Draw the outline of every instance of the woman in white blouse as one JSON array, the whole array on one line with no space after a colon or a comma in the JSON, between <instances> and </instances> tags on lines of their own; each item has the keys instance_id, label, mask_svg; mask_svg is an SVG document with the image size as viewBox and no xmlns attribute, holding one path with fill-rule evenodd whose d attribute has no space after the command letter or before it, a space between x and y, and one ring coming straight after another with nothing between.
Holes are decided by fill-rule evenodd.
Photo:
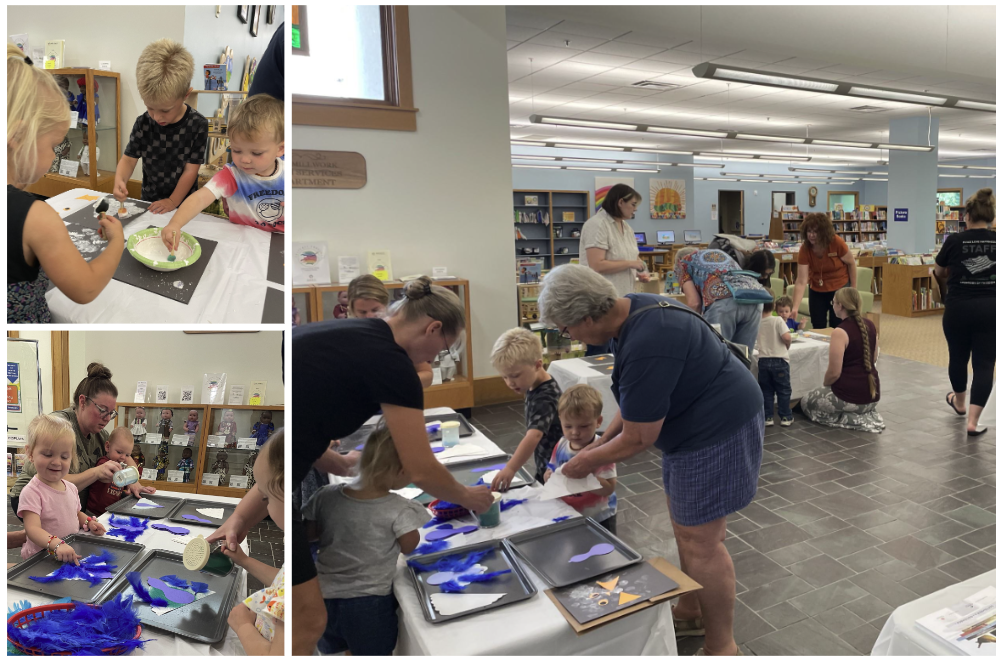
<instances>
[{"instance_id":1,"label":"woman in white blouse","mask_svg":"<svg viewBox=\"0 0 1004 663\"><path fill-rule=\"evenodd\" d=\"M642 282L650 282L645 263L639 259L638 247L632 227L626 221L633 218L642 199L639 193L626 184L615 184L608 192L598 212L585 223L582 230L581 247L584 251L587 266L611 282L620 298L635 291L635 271ZM606 351L603 347L587 346L587 355L601 354Z\"/></svg>"}]
</instances>

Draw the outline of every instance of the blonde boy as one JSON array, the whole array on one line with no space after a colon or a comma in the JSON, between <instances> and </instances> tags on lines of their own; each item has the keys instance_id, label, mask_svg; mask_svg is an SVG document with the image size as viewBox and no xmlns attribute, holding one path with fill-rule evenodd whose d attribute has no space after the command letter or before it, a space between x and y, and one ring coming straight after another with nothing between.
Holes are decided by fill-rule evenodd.
<instances>
[{"instance_id":1,"label":"blonde boy","mask_svg":"<svg viewBox=\"0 0 1004 663\"><path fill-rule=\"evenodd\" d=\"M602 395L594 388L583 383L572 387L561 396L557 407L564 436L555 447L550 460L550 467L556 469L568 462L578 453L597 439L596 429L602 424ZM603 487L599 490L568 496L560 498L584 516L592 518L612 533L616 533L616 466L612 463L597 468L593 473ZM548 481L553 471L548 468L544 478Z\"/></svg>"},{"instance_id":2,"label":"blonde boy","mask_svg":"<svg viewBox=\"0 0 1004 663\"><path fill-rule=\"evenodd\" d=\"M153 202L149 210L158 215L176 210L188 196L196 191L198 171L204 159L208 135L208 121L184 101L192 90L191 83L194 73L194 61L190 53L180 44L168 39L161 39L147 46L140 55L136 69L138 91L147 111L136 119L127 145L116 169L113 193L117 200L125 201L128 196L127 182L140 158L143 162L142 200Z\"/></svg>"},{"instance_id":3,"label":"blonde boy","mask_svg":"<svg viewBox=\"0 0 1004 663\"><path fill-rule=\"evenodd\" d=\"M543 484L545 472L555 446L562 436L561 423L558 416L558 402L562 392L557 384L543 368L542 346L539 338L527 329L515 328L507 331L495 342L491 357L492 365L501 375L509 388L525 397L525 415L527 431L505 468L498 473L492 483L492 490L507 490L515 474L533 456L536 466L535 479Z\"/></svg>"},{"instance_id":4,"label":"blonde boy","mask_svg":"<svg viewBox=\"0 0 1004 663\"><path fill-rule=\"evenodd\" d=\"M231 148L232 162L219 172L200 190L186 201L162 231L162 239L169 248L176 248L183 226L214 201L222 197L230 221L270 232L284 232L284 162L280 157L284 155L284 103L264 93L247 99L232 113L227 130Z\"/></svg>"}]
</instances>

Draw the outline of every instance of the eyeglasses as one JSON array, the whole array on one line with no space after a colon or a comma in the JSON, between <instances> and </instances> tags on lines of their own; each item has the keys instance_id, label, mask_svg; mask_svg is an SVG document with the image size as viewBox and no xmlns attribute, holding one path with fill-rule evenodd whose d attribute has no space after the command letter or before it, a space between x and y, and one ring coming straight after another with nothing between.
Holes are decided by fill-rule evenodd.
<instances>
[{"instance_id":1,"label":"eyeglasses","mask_svg":"<svg viewBox=\"0 0 1004 663\"><path fill-rule=\"evenodd\" d=\"M448 342L442 327L440 329L444 345L444 351L448 353L452 356L456 354L458 357L463 346L463 334L458 334L457 338L451 346Z\"/></svg>"},{"instance_id":2,"label":"eyeglasses","mask_svg":"<svg viewBox=\"0 0 1004 663\"><path fill-rule=\"evenodd\" d=\"M565 327L560 331L560 335L559 335L561 339L570 340L572 339L570 332L568 331L568 327Z\"/></svg>"},{"instance_id":3,"label":"eyeglasses","mask_svg":"<svg viewBox=\"0 0 1004 663\"><path fill-rule=\"evenodd\" d=\"M117 412L108 409L98 404L89 397L84 396L86 400L93 404L103 419L112 420L118 416Z\"/></svg>"}]
</instances>

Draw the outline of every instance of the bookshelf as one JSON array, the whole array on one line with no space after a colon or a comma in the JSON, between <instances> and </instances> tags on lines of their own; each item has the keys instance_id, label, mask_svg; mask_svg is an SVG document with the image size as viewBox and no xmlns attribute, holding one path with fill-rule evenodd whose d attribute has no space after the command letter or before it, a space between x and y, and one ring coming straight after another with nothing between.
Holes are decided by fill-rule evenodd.
<instances>
[{"instance_id":1,"label":"bookshelf","mask_svg":"<svg viewBox=\"0 0 1004 663\"><path fill-rule=\"evenodd\" d=\"M835 231L845 242L852 243L879 241L887 240L887 206L867 206L863 205L854 211L842 213L838 219L832 211L830 215Z\"/></svg>"},{"instance_id":2,"label":"bookshelf","mask_svg":"<svg viewBox=\"0 0 1004 663\"><path fill-rule=\"evenodd\" d=\"M580 254L580 237L583 225L591 215L589 191L513 190L513 220L515 240L515 260L537 260L540 264L540 271L544 272L556 266L579 260ZM528 249L533 253L524 253Z\"/></svg>"},{"instance_id":3,"label":"bookshelf","mask_svg":"<svg viewBox=\"0 0 1004 663\"><path fill-rule=\"evenodd\" d=\"M883 266L884 277L883 292L883 314L897 315L904 317L918 317L943 313L943 305L933 302L933 288L938 287L930 272L932 265L909 265L888 263Z\"/></svg>"},{"instance_id":4,"label":"bookshelf","mask_svg":"<svg viewBox=\"0 0 1004 663\"><path fill-rule=\"evenodd\" d=\"M780 252L774 252L775 262L775 270L774 277L783 279L785 288L794 284L797 278L798 264L798 247L794 251Z\"/></svg>"},{"instance_id":5,"label":"bookshelf","mask_svg":"<svg viewBox=\"0 0 1004 663\"><path fill-rule=\"evenodd\" d=\"M797 208L790 210L783 210L779 212L779 219L782 225L782 235L781 239L784 241L801 241L800 228L806 212L799 211Z\"/></svg>"},{"instance_id":6,"label":"bookshelf","mask_svg":"<svg viewBox=\"0 0 1004 663\"><path fill-rule=\"evenodd\" d=\"M888 256L859 256L857 260L858 266L873 269L873 279L871 288L875 301L881 301L883 292L884 269L889 264L889 260Z\"/></svg>"},{"instance_id":7,"label":"bookshelf","mask_svg":"<svg viewBox=\"0 0 1004 663\"><path fill-rule=\"evenodd\" d=\"M939 206L936 215L936 222L935 245L939 248L948 236L965 229L965 222L963 221L965 213L965 206L953 206L946 209Z\"/></svg>"}]
</instances>

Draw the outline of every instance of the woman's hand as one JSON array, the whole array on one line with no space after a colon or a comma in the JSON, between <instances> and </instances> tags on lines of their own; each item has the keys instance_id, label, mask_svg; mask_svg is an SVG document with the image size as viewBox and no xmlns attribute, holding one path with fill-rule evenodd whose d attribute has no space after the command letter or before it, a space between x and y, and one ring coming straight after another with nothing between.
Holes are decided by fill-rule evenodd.
<instances>
[{"instance_id":1,"label":"woman's hand","mask_svg":"<svg viewBox=\"0 0 1004 663\"><path fill-rule=\"evenodd\" d=\"M63 543L58 545L55 551L55 556L60 562L73 564L79 566L79 560L83 557L76 553L74 549L68 544Z\"/></svg>"},{"instance_id":2,"label":"woman's hand","mask_svg":"<svg viewBox=\"0 0 1004 663\"><path fill-rule=\"evenodd\" d=\"M96 480L103 483L111 483L114 474L122 469L122 465L114 461L108 461L95 467L94 469Z\"/></svg>"},{"instance_id":3,"label":"woman's hand","mask_svg":"<svg viewBox=\"0 0 1004 663\"><path fill-rule=\"evenodd\" d=\"M124 242L124 232L121 224L115 216L102 213L99 217L99 236L110 242L118 240Z\"/></svg>"},{"instance_id":4,"label":"woman's hand","mask_svg":"<svg viewBox=\"0 0 1004 663\"><path fill-rule=\"evenodd\" d=\"M581 452L574 456L571 460L561 466L562 474L571 479L581 479L586 477L595 469L587 459L589 454Z\"/></svg>"},{"instance_id":5,"label":"woman's hand","mask_svg":"<svg viewBox=\"0 0 1004 663\"><path fill-rule=\"evenodd\" d=\"M491 508L494 498L490 489L485 485L466 487L466 497L459 505L478 514L486 512Z\"/></svg>"},{"instance_id":6,"label":"woman's hand","mask_svg":"<svg viewBox=\"0 0 1004 663\"><path fill-rule=\"evenodd\" d=\"M507 466L504 469L500 470L493 480L491 486L491 490L503 492L507 491L517 471Z\"/></svg>"},{"instance_id":7,"label":"woman's hand","mask_svg":"<svg viewBox=\"0 0 1004 663\"><path fill-rule=\"evenodd\" d=\"M651 273L645 272L638 272L638 280L644 283L648 283L652 281L652 277Z\"/></svg>"},{"instance_id":8,"label":"woman's hand","mask_svg":"<svg viewBox=\"0 0 1004 663\"><path fill-rule=\"evenodd\" d=\"M239 602L233 608L229 614L228 619L228 624L233 631L237 633L241 627L247 624L254 625L256 618L255 613L250 610L243 602Z\"/></svg>"},{"instance_id":9,"label":"woman's hand","mask_svg":"<svg viewBox=\"0 0 1004 663\"><path fill-rule=\"evenodd\" d=\"M223 554L231 559L237 566L244 567L246 562L251 559L238 544L233 550L225 547L222 550Z\"/></svg>"},{"instance_id":10,"label":"woman's hand","mask_svg":"<svg viewBox=\"0 0 1004 663\"><path fill-rule=\"evenodd\" d=\"M638 274L647 272L647 265L643 260L639 260L631 267L636 270L640 273Z\"/></svg>"}]
</instances>

